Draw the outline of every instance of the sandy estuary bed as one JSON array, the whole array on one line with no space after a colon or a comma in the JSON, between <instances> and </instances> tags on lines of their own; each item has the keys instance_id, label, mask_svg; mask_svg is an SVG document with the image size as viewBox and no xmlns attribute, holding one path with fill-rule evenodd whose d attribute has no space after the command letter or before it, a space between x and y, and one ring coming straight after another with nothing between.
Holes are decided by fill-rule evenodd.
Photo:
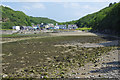
<instances>
[{"instance_id":1,"label":"sandy estuary bed","mask_svg":"<svg viewBox=\"0 0 120 80\"><path fill-rule=\"evenodd\" d=\"M114 78L118 78L118 73L119 67L118 62L119 64L118 57L118 51L119 46L118 43L119 43L117 39L108 37L94 35L89 33L76 35L76 32L72 35L65 33L53 33L51 37L47 37L41 38L40 37L36 38L32 38L7 42L2 43L3 46L2 51L2 57L3 77L8 77L8 78L12 77L15 78L24 77L31 78L29 77L36 78L87 78L93 77L98 78L96 77L103 78L110 77Z\"/></svg>"}]
</instances>

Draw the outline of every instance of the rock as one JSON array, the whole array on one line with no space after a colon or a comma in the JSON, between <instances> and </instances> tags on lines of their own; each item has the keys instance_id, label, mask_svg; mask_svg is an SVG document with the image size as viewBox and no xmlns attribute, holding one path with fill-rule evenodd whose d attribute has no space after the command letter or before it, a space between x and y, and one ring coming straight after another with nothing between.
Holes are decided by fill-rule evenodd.
<instances>
[{"instance_id":1,"label":"rock","mask_svg":"<svg viewBox=\"0 0 120 80\"><path fill-rule=\"evenodd\" d=\"M11 51L8 56L11 56L12 55Z\"/></svg>"},{"instance_id":2,"label":"rock","mask_svg":"<svg viewBox=\"0 0 120 80\"><path fill-rule=\"evenodd\" d=\"M93 62L96 63L98 61L96 60Z\"/></svg>"},{"instance_id":3,"label":"rock","mask_svg":"<svg viewBox=\"0 0 120 80\"><path fill-rule=\"evenodd\" d=\"M23 65L25 65L24 63Z\"/></svg>"},{"instance_id":4,"label":"rock","mask_svg":"<svg viewBox=\"0 0 120 80\"><path fill-rule=\"evenodd\" d=\"M33 77L35 75L32 73L28 75L31 77Z\"/></svg>"},{"instance_id":5,"label":"rock","mask_svg":"<svg viewBox=\"0 0 120 80\"><path fill-rule=\"evenodd\" d=\"M23 71L28 72L28 70L26 69Z\"/></svg>"},{"instance_id":6,"label":"rock","mask_svg":"<svg viewBox=\"0 0 120 80\"><path fill-rule=\"evenodd\" d=\"M101 77L101 75L98 75L98 77Z\"/></svg>"},{"instance_id":7,"label":"rock","mask_svg":"<svg viewBox=\"0 0 120 80\"><path fill-rule=\"evenodd\" d=\"M81 73L81 75L86 75L86 73Z\"/></svg>"},{"instance_id":8,"label":"rock","mask_svg":"<svg viewBox=\"0 0 120 80\"><path fill-rule=\"evenodd\" d=\"M79 78L81 77L77 77L75 78Z\"/></svg>"},{"instance_id":9,"label":"rock","mask_svg":"<svg viewBox=\"0 0 120 80\"><path fill-rule=\"evenodd\" d=\"M29 71L32 73L34 73L34 71L32 70Z\"/></svg>"},{"instance_id":10,"label":"rock","mask_svg":"<svg viewBox=\"0 0 120 80\"><path fill-rule=\"evenodd\" d=\"M97 67L97 64L95 64L94 67Z\"/></svg>"},{"instance_id":11,"label":"rock","mask_svg":"<svg viewBox=\"0 0 120 80\"><path fill-rule=\"evenodd\" d=\"M41 76L41 78L44 78L44 76Z\"/></svg>"},{"instance_id":12,"label":"rock","mask_svg":"<svg viewBox=\"0 0 120 80\"><path fill-rule=\"evenodd\" d=\"M19 61L22 63L26 62L22 60L23 61Z\"/></svg>"},{"instance_id":13,"label":"rock","mask_svg":"<svg viewBox=\"0 0 120 80\"><path fill-rule=\"evenodd\" d=\"M64 74L63 70L62 72L61 70L61 74Z\"/></svg>"},{"instance_id":14,"label":"rock","mask_svg":"<svg viewBox=\"0 0 120 80\"><path fill-rule=\"evenodd\" d=\"M24 57L21 58L24 59Z\"/></svg>"},{"instance_id":15,"label":"rock","mask_svg":"<svg viewBox=\"0 0 120 80\"><path fill-rule=\"evenodd\" d=\"M77 74L80 74L78 71Z\"/></svg>"},{"instance_id":16,"label":"rock","mask_svg":"<svg viewBox=\"0 0 120 80\"><path fill-rule=\"evenodd\" d=\"M6 63L8 65L11 63Z\"/></svg>"},{"instance_id":17,"label":"rock","mask_svg":"<svg viewBox=\"0 0 120 80\"><path fill-rule=\"evenodd\" d=\"M61 78L64 78L64 76L61 76Z\"/></svg>"},{"instance_id":18,"label":"rock","mask_svg":"<svg viewBox=\"0 0 120 80\"><path fill-rule=\"evenodd\" d=\"M89 76L92 78L96 77L92 75L93 76Z\"/></svg>"},{"instance_id":19,"label":"rock","mask_svg":"<svg viewBox=\"0 0 120 80\"><path fill-rule=\"evenodd\" d=\"M9 75L5 74L4 73L3 78L8 77L8 76Z\"/></svg>"}]
</instances>

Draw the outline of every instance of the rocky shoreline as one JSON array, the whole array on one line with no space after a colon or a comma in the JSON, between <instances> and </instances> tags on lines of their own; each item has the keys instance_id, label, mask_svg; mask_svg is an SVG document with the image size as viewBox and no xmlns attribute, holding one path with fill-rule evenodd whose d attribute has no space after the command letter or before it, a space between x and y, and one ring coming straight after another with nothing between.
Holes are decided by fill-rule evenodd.
<instances>
[{"instance_id":1,"label":"rocky shoreline","mask_svg":"<svg viewBox=\"0 0 120 80\"><path fill-rule=\"evenodd\" d=\"M120 69L119 66L119 60L118 55L119 57L118 51L119 45L117 45L119 40L109 39L111 40L107 39L107 40L102 37L103 38L96 36L66 36L62 37L60 36L56 36L58 37L54 37L38 38L30 39L19 41L8 43L3 43L3 51L4 55L2 55L3 59L3 77L6 78L10 78L12 77L17 78L21 77L32 78L119 78L119 74L118 70ZM8 50L5 49L7 46ZM9 60L8 58L9 56Z\"/></svg>"}]
</instances>

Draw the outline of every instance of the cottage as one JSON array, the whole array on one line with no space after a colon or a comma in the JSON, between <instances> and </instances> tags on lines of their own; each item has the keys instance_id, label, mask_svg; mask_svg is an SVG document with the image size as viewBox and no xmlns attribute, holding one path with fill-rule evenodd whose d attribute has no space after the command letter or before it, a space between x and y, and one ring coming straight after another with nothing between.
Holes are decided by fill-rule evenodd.
<instances>
[{"instance_id":1,"label":"cottage","mask_svg":"<svg viewBox=\"0 0 120 80\"><path fill-rule=\"evenodd\" d=\"M20 26L13 26L12 28L15 30L19 31L20 30Z\"/></svg>"},{"instance_id":2,"label":"cottage","mask_svg":"<svg viewBox=\"0 0 120 80\"><path fill-rule=\"evenodd\" d=\"M32 30L33 28L31 26L27 26L27 30Z\"/></svg>"},{"instance_id":3,"label":"cottage","mask_svg":"<svg viewBox=\"0 0 120 80\"><path fill-rule=\"evenodd\" d=\"M46 25L41 24L40 27L41 30L43 30L45 26Z\"/></svg>"},{"instance_id":4,"label":"cottage","mask_svg":"<svg viewBox=\"0 0 120 80\"><path fill-rule=\"evenodd\" d=\"M39 28L37 26L33 26L34 31L35 30Z\"/></svg>"},{"instance_id":5,"label":"cottage","mask_svg":"<svg viewBox=\"0 0 120 80\"><path fill-rule=\"evenodd\" d=\"M39 25L32 25L33 29L35 30L40 29Z\"/></svg>"},{"instance_id":6,"label":"cottage","mask_svg":"<svg viewBox=\"0 0 120 80\"><path fill-rule=\"evenodd\" d=\"M21 26L21 30L27 30L27 27L25 26Z\"/></svg>"},{"instance_id":7,"label":"cottage","mask_svg":"<svg viewBox=\"0 0 120 80\"><path fill-rule=\"evenodd\" d=\"M54 29L54 24L48 24L49 28L50 29Z\"/></svg>"},{"instance_id":8,"label":"cottage","mask_svg":"<svg viewBox=\"0 0 120 80\"><path fill-rule=\"evenodd\" d=\"M67 29L66 25L58 25L59 27L59 29Z\"/></svg>"},{"instance_id":9,"label":"cottage","mask_svg":"<svg viewBox=\"0 0 120 80\"><path fill-rule=\"evenodd\" d=\"M75 25L68 25L68 29L77 29L78 28L77 25L73 24Z\"/></svg>"},{"instance_id":10,"label":"cottage","mask_svg":"<svg viewBox=\"0 0 120 80\"><path fill-rule=\"evenodd\" d=\"M20 30L31 30L34 29L30 26L20 26Z\"/></svg>"},{"instance_id":11,"label":"cottage","mask_svg":"<svg viewBox=\"0 0 120 80\"><path fill-rule=\"evenodd\" d=\"M47 25L45 25L45 29L49 30L49 26Z\"/></svg>"},{"instance_id":12,"label":"cottage","mask_svg":"<svg viewBox=\"0 0 120 80\"><path fill-rule=\"evenodd\" d=\"M57 25L53 28L55 29L59 29L59 26Z\"/></svg>"},{"instance_id":13,"label":"cottage","mask_svg":"<svg viewBox=\"0 0 120 80\"><path fill-rule=\"evenodd\" d=\"M40 24L39 24L36 25L39 30L41 26Z\"/></svg>"}]
</instances>

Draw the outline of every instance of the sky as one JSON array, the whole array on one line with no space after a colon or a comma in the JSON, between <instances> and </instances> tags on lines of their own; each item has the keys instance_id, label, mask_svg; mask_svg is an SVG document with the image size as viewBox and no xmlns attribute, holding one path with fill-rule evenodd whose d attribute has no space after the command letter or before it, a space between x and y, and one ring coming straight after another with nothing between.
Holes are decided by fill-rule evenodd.
<instances>
[{"instance_id":1,"label":"sky","mask_svg":"<svg viewBox=\"0 0 120 80\"><path fill-rule=\"evenodd\" d=\"M100 0L102 1L96 1L92 0L92 2L90 1L81 0L77 1L64 1L56 2L59 0L47 1L45 3L45 0L44 1L34 0L33 1L31 0L27 1L29 0L20 0L22 1L16 0L17 1L13 0L11 1L7 0L3 0L5 1L2 1L2 5L9 7L17 11L23 11L26 15L30 16L39 17L45 17L56 20L56 21L60 22L64 22L68 21L77 20L82 17L88 14L90 14L98 11L108 6L110 2L113 2L114 4L115 0L113 1L106 1L104 0L105 1ZM116 0L116 1L117 3L118 1Z\"/></svg>"}]
</instances>

